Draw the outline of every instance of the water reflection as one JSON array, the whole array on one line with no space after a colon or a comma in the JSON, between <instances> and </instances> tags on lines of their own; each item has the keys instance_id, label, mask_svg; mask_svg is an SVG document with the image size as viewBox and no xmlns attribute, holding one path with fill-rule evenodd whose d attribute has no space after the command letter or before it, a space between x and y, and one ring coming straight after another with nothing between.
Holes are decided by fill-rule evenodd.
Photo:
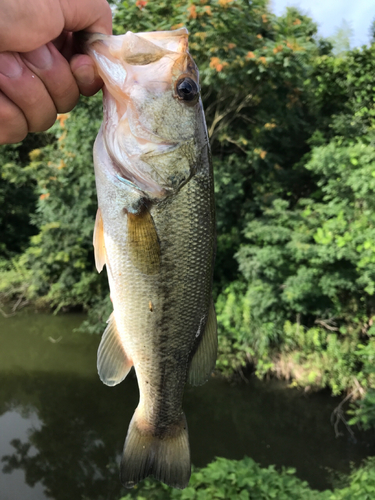
<instances>
[{"instance_id":1,"label":"water reflection","mask_svg":"<svg viewBox=\"0 0 375 500\"><path fill-rule=\"evenodd\" d=\"M29 429L27 440L19 439L12 439L13 453L3 456L4 467L3 472L10 472L21 468L25 473L25 481L30 487L39 482L43 484L46 496L58 500L89 498L98 500L120 498L120 487L118 477L118 460L126 427L131 411L116 403L115 399L107 396L95 379L80 379L73 375L64 376L53 374L49 376L38 372L29 377L14 377L13 384L9 385L4 377L0 376L0 386L7 385L12 394L7 400L30 409L30 397L34 404L37 400L37 412L41 425ZM14 392L12 388L22 387L21 392ZM122 429L121 435L113 429ZM125 400L122 394L120 399Z\"/></svg>"},{"instance_id":2,"label":"water reflection","mask_svg":"<svg viewBox=\"0 0 375 500\"><path fill-rule=\"evenodd\" d=\"M96 371L96 350L100 338L72 333L72 329L82 321L82 317L76 316L55 317L31 314L0 321L0 455L2 463L0 474L0 500L35 498L29 492L38 493L34 500L49 498L56 500L86 499L95 500L118 500L124 492L120 487L118 475L118 463L128 425L138 400L136 380L131 375L119 386L109 389L99 381ZM300 477L308 480L313 487L325 489L328 485L325 467L348 472L350 460L358 463L361 458L375 452L374 447L365 442L352 443L348 435L336 440L329 421L330 415L337 402L327 394L318 394L307 397L295 390L286 390L281 383L263 384L253 380L248 385L234 386L214 378L207 385L197 388L186 388L184 407L188 420L193 464L204 466L216 456L241 459L246 454L265 466L270 464L295 466ZM14 481L11 487L9 480L15 473L18 479L16 495ZM24 471L25 480L20 483L19 472Z\"/></svg>"}]
</instances>

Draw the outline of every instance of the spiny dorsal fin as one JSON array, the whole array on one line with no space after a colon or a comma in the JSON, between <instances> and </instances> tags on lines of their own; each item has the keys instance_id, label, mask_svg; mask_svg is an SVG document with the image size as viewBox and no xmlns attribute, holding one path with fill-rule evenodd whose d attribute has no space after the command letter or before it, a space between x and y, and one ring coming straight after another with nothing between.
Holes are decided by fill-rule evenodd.
<instances>
[{"instance_id":1,"label":"spiny dorsal fin","mask_svg":"<svg viewBox=\"0 0 375 500\"><path fill-rule=\"evenodd\" d=\"M94 229L93 240L95 260L95 264L98 272L101 272L106 262L106 252L104 242L104 237L103 220L101 214L100 208L97 209L96 219Z\"/></svg>"},{"instance_id":2,"label":"spiny dorsal fin","mask_svg":"<svg viewBox=\"0 0 375 500\"><path fill-rule=\"evenodd\" d=\"M127 356L123 347L120 336L118 332L113 312L108 321L108 325L104 332L98 349L97 366L99 376L103 383L110 386L116 385L125 379L132 366L132 363Z\"/></svg>"},{"instance_id":3,"label":"spiny dorsal fin","mask_svg":"<svg viewBox=\"0 0 375 500\"><path fill-rule=\"evenodd\" d=\"M217 326L216 315L213 302L211 298L206 326L198 347L192 359L189 370L188 381L190 384L195 386L204 384L208 379L215 365L217 354L217 347L218 343L217 336Z\"/></svg>"},{"instance_id":4,"label":"spiny dorsal fin","mask_svg":"<svg viewBox=\"0 0 375 500\"><path fill-rule=\"evenodd\" d=\"M128 250L131 260L135 267L143 273L148 275L157 274L160 268L160 245L155 226L151 215L147 207L142 207L141 211L137 214L128 213Z\"/></svg>"}]
</instances>

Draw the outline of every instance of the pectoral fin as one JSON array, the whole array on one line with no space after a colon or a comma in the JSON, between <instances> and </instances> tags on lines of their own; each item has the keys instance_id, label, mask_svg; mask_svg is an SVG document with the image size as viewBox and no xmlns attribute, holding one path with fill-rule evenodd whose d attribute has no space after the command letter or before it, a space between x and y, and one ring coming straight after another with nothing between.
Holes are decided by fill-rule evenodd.
<instances>
[{"instance_id":1,"label":"pectoral fin","mask_svg":"<svg viewBox=\"0 0 375 500\"><path fill-rule=\"evenodd\" d=\"M94 228L93 241L95 260L95 264L98 272L101 272L106 262L106 252L105 250L104 239L103 220L101 214L100 208L97 209L96 219Z\"/></svg>"},{"instance_id":2,"label":"pectoral fin","mask_svg":"<svg viewBox=\"0 0 375 500\"><path fill-rule=\"evenodd\" d=\"M188 377L188 381L190 384L195 386L204 384L208 379L215 365L217 354L217 347L218 343L217 336L217 326L216 315L212 298L209 308L208 317L205 329L197 349L191 361Z\"/></svg>"},{"instance_id":3,"label":"pectoral fin","mask_svg":"<svg viewBox=\"0 0 375 500\"><path fill-rule=\"evenodd\" d=\"M110 386L116 385L125 379L132 366L132 362L129 359L126 354L119 335L113 312L108 321L108 325L104 332L98 349L97 366L99 376L103 383Z\"/></svg>"},{"instance_id":4,"label":"pectoral fin","mask_svg":"<svg viewBox=\"0 0 375 500\"><path fill-rule=\"evenodd\" d=\"M135 267L143 273L148 275L157 274L160 268L160 245L155 226L151 215L147 207L143 207L138 214L128 213L128 250L131 260Z\"/></svg>"}]
</instances>

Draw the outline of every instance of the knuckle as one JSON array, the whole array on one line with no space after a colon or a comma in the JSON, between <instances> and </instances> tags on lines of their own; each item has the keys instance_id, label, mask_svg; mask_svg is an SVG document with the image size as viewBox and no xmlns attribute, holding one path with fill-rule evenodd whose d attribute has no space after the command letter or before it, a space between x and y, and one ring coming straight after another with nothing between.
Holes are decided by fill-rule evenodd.
<instances>
[{"instance_id":1,"label":"knuckle","mask_svg":"<svg viewBox=\"0 0 375 500\"><path fill-rule=\"evenodd\" d=\"M64 85L56 85L53 91L53 97L54 101L70 101L76 103L79 97L79 93L78 88L73 78L70 82Z\"/></svg>"}]
</instances>

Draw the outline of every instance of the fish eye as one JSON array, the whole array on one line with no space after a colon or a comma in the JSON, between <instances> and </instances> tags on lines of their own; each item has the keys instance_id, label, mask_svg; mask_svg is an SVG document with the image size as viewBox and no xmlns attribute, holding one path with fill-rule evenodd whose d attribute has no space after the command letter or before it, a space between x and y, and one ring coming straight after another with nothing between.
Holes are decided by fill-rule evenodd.
<instances>
[{"instance_id":1,"label":"fish eye","mask_svg":"<svg viewBox=\"0 0 375 500\"><path fill-rule=\"evenodd\" d=\"M178 81L176 85L176 90L179 97L181 99L185 101L191 101L198 95L199 91L197 84L190 78L188 77L184 77L179 80Z\"/></svg>"}]
</instances>

